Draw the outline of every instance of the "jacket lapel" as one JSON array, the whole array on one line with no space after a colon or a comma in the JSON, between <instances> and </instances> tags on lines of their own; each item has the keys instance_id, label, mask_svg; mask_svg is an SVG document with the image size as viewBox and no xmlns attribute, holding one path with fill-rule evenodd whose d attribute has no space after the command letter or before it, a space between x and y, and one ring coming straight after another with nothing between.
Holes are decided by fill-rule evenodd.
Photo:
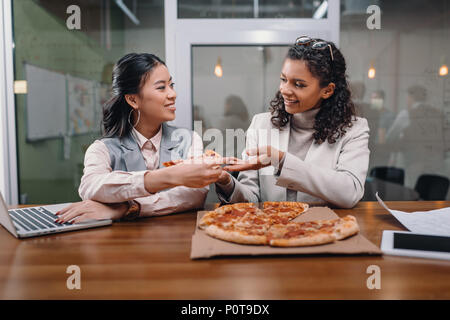
<instances>
[{"instance_id":1,"label":"jacket lapel","mask_svg":"<svg viewBox=\"0 0 450 320\"><path fill-rule=\"evenodd\" d=\"M170 127L165 123L163 123L162 126L162 135L160 147L160 155L159 168L163 167L162 163L172 160L175 160L176 158L172 159L172 154L174 149L175 149L179 146L180 142L178 139L178 141L174 141L170 138L172 138L172 131Z\"/></svg>"},{"instance_id":2,"label":"jacket lapel","mask_svg":"<svg viewBox=\"0 0 450 320\"><path fill-rule=\"evenodd\" d=\"M123 157L127 171L141 171L146 169L145 161L137 143L133 138L130 131L130 133L121 139L121 144L123 153Z\"/></svg>"}]
</instances>

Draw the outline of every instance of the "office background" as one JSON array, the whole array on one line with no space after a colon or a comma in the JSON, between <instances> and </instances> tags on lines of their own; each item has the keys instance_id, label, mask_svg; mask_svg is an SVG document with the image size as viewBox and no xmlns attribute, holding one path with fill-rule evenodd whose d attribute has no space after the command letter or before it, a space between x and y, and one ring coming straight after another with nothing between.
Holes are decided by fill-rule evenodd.
<instances>
[{"instance_id":1,"label":"office background","mask_svg":"<svg viewBox=\"0 0 450 320\"><path fill-rule=\"evenodd\" d=\"M450 81L444 71L450 60L450 6L446 0L341 1L295 0L261 1L203 0L123 0L13 0L10 6L3 4L3 17L10 8L13 45L14 109L14 126L2 119L3 142L11 151L15 148L17 192L7 178L10 173L6 147L0 157L0 167L4 168L0 183L12 194L16 193L18 203L53 203L79 200L77 190L82 173L85 149L100 135L101 103L107 99L113 64L127 52L151 52L166 60L179 92L177 116L182 126L192 126L194 120L202 120L204 130L211 128L245 130L254 114L267 111L269 103L277 90L282 62L288 46L297 36L307 33L337 42L347 61L349 78L359 112L368 119L371 130L371 169L384 166L395 167L404 171L403 186L414 188L421 174L434 174L450 178ZM227 37L227 30L217 31L216 41L205 43L190 43L189 51L179 50L180 32L174 22L180 18L195 30L195 22L210 24L212 31L220 27L216 21L233 24L233 34L242 34L242 40L227 44L219 39ZM282 40L255 39L245 40L248 36L238 27L252 24L252 20L269 21L266 28ZM78 5L81 11L81 30L69 30L66 23L69 15L65 10L71 5ZM374 4L381 8L381 29L370 30L367 26L367 7ZM6 44L8 29L4 27L2 40ZM10 88L2 85L3 94L8 96ZM7 105L2 105L2 115L6 115ZM182 85L186 78L190 86ZM186 67L184 57L189 57ZM15 139L14 148L9 145Z\"/></svg>"}]
</instances>

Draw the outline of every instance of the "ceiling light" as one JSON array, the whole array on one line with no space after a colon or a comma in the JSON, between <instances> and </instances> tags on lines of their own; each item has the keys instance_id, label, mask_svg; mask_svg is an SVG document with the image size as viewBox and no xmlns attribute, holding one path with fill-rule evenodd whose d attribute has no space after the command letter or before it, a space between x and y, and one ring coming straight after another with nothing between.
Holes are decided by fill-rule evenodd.
<instances>
[{"instance_id":1,"label":"ceiling light","mask_svg":"<svg viewBox=\"0 0 450 320\"><path fill-rule=\"evenodd\" d=\"M445 76L448 75L448 68L446 64L444 64L440 67L439 71L439 75L441 76Z\"/></svg>"},{"instance_id":2,"label":"ceiling light","mask_svg":"<svg viewBox=\"0 0 450 320\"><path fill-rule=\"evenodd\" d=\"M223 76L223 71L221 63L221 59L219 56L217 62L215 66L214 73L218 78L219 76L219 78Z\"/></svg>"}]
</instances>

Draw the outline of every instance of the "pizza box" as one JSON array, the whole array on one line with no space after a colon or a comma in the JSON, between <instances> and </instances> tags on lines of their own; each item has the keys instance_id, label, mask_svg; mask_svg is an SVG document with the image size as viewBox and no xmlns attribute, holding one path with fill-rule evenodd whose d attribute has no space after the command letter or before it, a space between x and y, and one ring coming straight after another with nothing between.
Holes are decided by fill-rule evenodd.
<instances>
[{"instance_id":1,"label":"pizza box","mask_svg":"<svg viewBox=\"0 0 450 320\"><path fill-rule=\"evenodd\" d=\"M265 255L281 255L322 254L357 255L355 254L382 255L381 250L375 245L359 233L346 239L327 244L314 246L300 247L290 247L286 248L257 245L246 245L229 242L213 238L209 236L202 230L198 228L198 224L201 218L206 211L198 211L197 216L196 229L192 237L191 252L191 259L209 258L219 256ZM293 221L298 222L326 219L334 219L340 217L328 207L312 207L306 212L294 219Z\"/></svg>"}]
</instances>

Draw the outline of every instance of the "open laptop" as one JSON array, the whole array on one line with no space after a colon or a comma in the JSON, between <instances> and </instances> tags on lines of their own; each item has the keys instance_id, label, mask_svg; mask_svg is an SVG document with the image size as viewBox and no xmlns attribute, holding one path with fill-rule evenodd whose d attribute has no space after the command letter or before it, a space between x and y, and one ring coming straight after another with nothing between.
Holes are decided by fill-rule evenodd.
<instances>
[{"instance_id":1,"label":"open laptop","mask_svg":"<svg viewBox=\"0 0 450 320\"><path fill-rule=\"evenodd\" d=\"M73 224L68 223L60 224L54 222L57 217L55 213L71 204L69 203L59 204L44 206L8 210L5 202L1 193L0 194L0 223L13 235L17 238L25 238L63 232L83 229L104 226L112 224L112 220L108 219L100 220L89 220L84 222Z\"/></svg>"}]
</instances>

